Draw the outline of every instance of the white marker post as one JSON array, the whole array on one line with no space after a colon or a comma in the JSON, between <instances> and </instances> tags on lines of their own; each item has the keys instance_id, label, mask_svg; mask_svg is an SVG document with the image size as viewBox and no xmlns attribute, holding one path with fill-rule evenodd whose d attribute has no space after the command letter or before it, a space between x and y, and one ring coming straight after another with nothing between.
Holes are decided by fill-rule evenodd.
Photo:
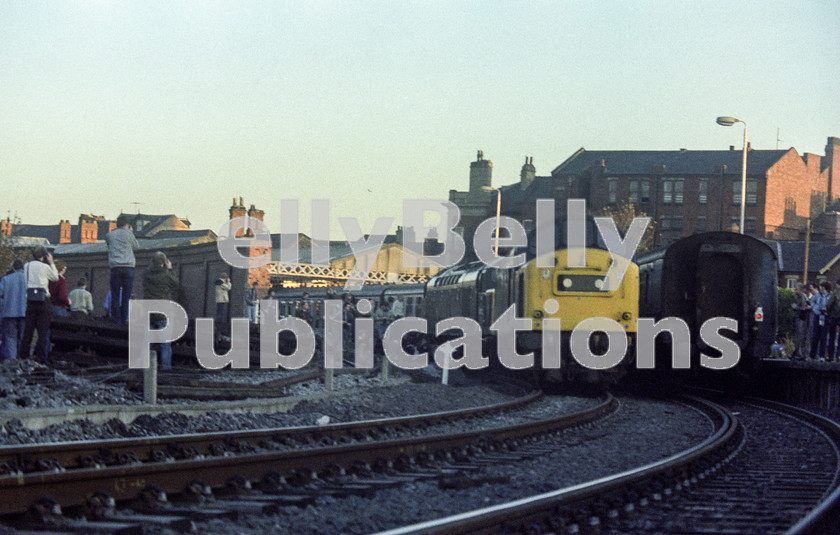
<instances>
[{"instance_id":1,"label":"white marker post","mask_svg":"<svg viewBox=\"0 0 840 535\"><path fill-rule=\"evenodd\" d=\"M151 349L149 366L145 368L143 373L144 379L144 402L148 404L156 404L157 392L157 351Z\"/></svg>"}]
</instances>

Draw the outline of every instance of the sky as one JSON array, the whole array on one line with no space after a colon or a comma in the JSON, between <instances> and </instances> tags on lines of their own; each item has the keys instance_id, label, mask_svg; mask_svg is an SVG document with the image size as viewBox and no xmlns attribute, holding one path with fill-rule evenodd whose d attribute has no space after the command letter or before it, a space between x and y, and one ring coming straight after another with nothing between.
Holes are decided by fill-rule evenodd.
<instances>
[{"instance_id":1,"label":"sky","mask_svg":"<svg viewBox=\"0 0 840 535\"><path fill-rule=\"evenodd\" d=\"M717 126L715 117L726 114L747 121L750 144L756 149L790 148L822 155L829 136L840 136L840 106L832 103L840 80L840 1L587 1L554 0L525 2L425 1L234 1L138 2L95 0L53 1L1 0L0 9L0 217L17 216L23 223L52 224L87 212L113 219L122 211L187 216L195 229L220 230L234 196L263 210L270 232L280 232L280 199L294 199L300 202L300 230L309 234L311 199L329 199L332 239L342 238L337 217L357 217L365 230L379 217L393 217L401 225L403 199L448 199L449 189L468 190L469 166L479 148L494 165L493 186L515 183L526 156L533 156L538 175L545 176L577 150L702 150L741 147L744 128Z\"/></svg>"}]
</instances>

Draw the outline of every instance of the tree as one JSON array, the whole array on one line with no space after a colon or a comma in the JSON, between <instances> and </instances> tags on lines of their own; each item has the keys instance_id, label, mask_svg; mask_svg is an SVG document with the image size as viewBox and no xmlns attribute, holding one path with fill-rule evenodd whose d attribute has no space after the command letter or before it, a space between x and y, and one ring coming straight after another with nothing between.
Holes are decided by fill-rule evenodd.
<instances>
[{"instance_id":1,"label":"tree","mask_svg":"<svg viewBox=\"0 0 840 535\"><path fill-rule=\"evenodd\" d=\"M25 262L26 262L32 259L30 247L21 246L15 247L13 238L10 236L0 236L0 277L6 274L6 273L11 266L12 261L16 258L20 258Z\"/></svg>"},{"instance_id":2,"label":"tree","mask_svg":"<svg viewBox=\"0 0 840 535\"><path fill-rule=\"evenodd\" d=\"M618 229L623 235L627 232L634 218L639 217L648 217L646 213L637 209L631 202L622 200L613 206L606 206L598 210L592 212L593 216L611 217L615 222ZM641 253L648 251L653 245L656 222L651 219L636 252Z\"/></svg>"},{"instance_id":3,"label":"tree","mask_svg":"<svg viewBox=\"0 0 840 535\"><path fill-rule=\"evenodd\" d=\"M0 277L2 277L10 267L12 261L16 256L14 249L12 246L12 240L7 236L0 236Z\"/></svg>"}]
</instances>

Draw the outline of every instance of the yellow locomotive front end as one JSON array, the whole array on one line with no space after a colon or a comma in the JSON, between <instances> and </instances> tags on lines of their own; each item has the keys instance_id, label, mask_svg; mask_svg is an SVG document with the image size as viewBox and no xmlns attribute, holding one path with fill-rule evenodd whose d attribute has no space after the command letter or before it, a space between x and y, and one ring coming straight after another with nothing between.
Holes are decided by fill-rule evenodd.
<instances>
[{"instance_id":1,"label":"yellow locomotive front end","mask_svg":"<svg viewBox=\"0 0 840 535\"><path fill-rule=\"evenodd\" d=\"M542 369L543 378L549 382L562 381L613 383L621 377L632 359L625 356L634 348L637 321L639 310L639 271L637 265L623 258L614 259L608 251L599 249L587 249L571 250L566 249L553 252L553 267L538 267L537 259L533 259L520 268L519 277L518 316L532 320L532 331L519 338L519 345L528 350L540 352L546 339L542 330L560 330L562 365L558 368L547 368ZM627 339L626 351L620 364L593 370L590 364L597 361L597 356L607 353L619 334ZM572 333L580 324L580 331L590 331L586 344L589 351L581 351L580 345L572 347L570 341ZM588 359L578 359L579 353L588 353ZM620 277L621 267L627 268ZM576 339L587 335L578 333Z\"/></svg>"}]
</instances>

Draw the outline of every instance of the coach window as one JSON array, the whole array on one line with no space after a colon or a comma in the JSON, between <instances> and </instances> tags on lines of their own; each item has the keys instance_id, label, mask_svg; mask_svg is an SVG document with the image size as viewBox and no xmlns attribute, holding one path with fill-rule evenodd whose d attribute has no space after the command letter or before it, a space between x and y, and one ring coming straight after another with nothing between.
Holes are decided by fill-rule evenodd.
<instances>
[{"instance_id":1,"label":"coach window","mask_svg":"<svg viewBox=\"0 0 840 535\"><path fill-rule=\"evenodd\" d=\"M607 183L608 189L608 204L615 204L617 199L617 187L618 183L616 178L609 178Z\"/></svg>"}]
</instances>

